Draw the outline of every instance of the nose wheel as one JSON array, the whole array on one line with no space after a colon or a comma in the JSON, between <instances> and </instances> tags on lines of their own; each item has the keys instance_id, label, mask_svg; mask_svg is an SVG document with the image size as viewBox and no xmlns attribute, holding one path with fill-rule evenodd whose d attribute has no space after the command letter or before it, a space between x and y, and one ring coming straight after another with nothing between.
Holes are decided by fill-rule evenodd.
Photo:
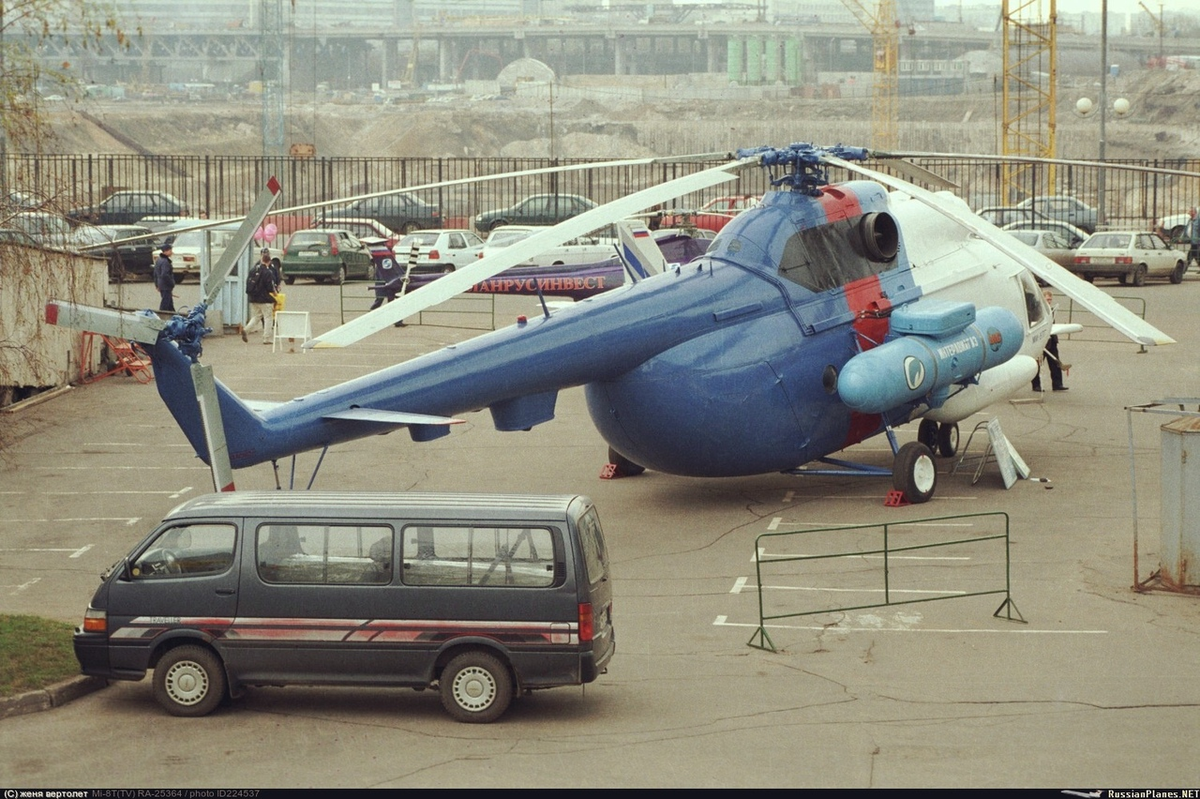
<instances>
[{"instance_id":1,"label":"nose wheel","mask_svg":"<svg viewBox=\"0 0 1200 799\"><path fill-rule=\"evenodd\" d=\"M893 465L893 487L903 493L905 499L912 504L924 503L931 499L936 489L937 477L937 470L932 450L925 444L918 441L905 443L896 454Z\"/></svg>"}]
</instances>

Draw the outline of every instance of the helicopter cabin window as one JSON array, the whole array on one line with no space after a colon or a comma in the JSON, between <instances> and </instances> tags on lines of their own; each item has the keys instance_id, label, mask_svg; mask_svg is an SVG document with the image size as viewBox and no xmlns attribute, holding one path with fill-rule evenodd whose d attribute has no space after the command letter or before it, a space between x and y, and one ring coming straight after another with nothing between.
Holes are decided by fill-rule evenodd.
<instances>
[{"instance_id":1,"label":"helicopter cabin window","mask_svg":"<svg viewBox=\"0 0 1200 799\"><path fill-rule=\"evenodd\" d=\"M881 273L893 264L898 247L898 231L894 221L887 213L872 213L798 231L786 241L778 272L786 279L814 292L821 292Z\"/></svg>"},{"instance_id":2,"label":"helicopter cabin window","mask_svg":"<svg viewBox=\"0 0 1200 799\"><path fill-rule=\"evenodd\" d=\"M554 536L549 529L541 528L411 526L405 528L402 579L408 585L526 587L551 587L562 579L565 567L556 553Z\"/></svg>"}]
</instances>

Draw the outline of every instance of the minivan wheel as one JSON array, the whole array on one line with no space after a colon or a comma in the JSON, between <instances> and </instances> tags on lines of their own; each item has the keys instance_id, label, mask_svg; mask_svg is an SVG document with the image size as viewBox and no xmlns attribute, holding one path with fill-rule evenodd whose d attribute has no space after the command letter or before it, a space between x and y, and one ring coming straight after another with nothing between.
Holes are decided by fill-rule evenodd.
<instances>
[{"instance_id":1,"label":"minivan wheel","mask_svg":"<svg viewBox=\"0 0 1200 799\"><path fill-rule=\"evenodd\" d=\"M163 655L154 670L153 690L155 699L170 715L186 717L197 717L206 715L215 709L226 695L226 680L222 664L215 654L203 647L187 645L175 648Z\"/></svg>"},{"instance_id":2,"label":"minivan wheel","mask_svg":"<svg viewBox=\"0 0 1200 799\"><path fill-rule=\"evenodd\" d=\"M460 722L475 723L486 723L494 721L508 708L513 695L512 679L507 668L496 656L480 651L469 651L454 657L446 666L439 679L442 704L451 717Z\"/></svg>"}]
</instances>

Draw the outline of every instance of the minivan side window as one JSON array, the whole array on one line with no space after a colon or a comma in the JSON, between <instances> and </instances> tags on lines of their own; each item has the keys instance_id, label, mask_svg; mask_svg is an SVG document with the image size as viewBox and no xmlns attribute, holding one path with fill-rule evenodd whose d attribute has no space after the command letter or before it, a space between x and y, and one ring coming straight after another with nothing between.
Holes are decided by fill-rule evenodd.
<instances>
[{"instance_id":1,"label":"minivan side window","mask_svg":"<svg viewBox=\"0 0 1200 799\"><path fill-rule=\"evenodd\" d=\"M256 534L256 559L259 575L267 583L292 584L388 584L392 578L393 529L387 526L263 524L258 527Z\"/></svg>"},{"instance_id":2,"label":"minivan side window","mask_svg":"<svg viewBox=\"0 0 1200 799\"><path fill-rule=\"evenodd\" d=\"M403 533L403 559L402 582L411 585L528 587L551 587L560 577L556 564L555 538L548 528L531 528L432 526L407 526Z\"/></svg>"},{"instance_id":3,"label":"minivan side window","mask_svg":"<svg viewBox=\"0 0 1200 799\"><path fill-rule=\"evenodd\" d=\"M171 527L163 531L132 565L130 572L135 579L155 579L167 577L188 577L219 574L227 570L233 562L236 530L232 524L192 524Z\"/></svg>"}]
</instances>

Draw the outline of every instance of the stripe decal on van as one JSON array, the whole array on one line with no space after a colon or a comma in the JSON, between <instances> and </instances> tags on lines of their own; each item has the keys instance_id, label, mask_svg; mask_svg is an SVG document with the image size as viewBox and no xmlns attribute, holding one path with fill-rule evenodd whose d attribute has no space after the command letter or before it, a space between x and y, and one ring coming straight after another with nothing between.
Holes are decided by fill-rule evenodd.
<instances>
[{"instance_id":1,"label":"stripe decal on van","mask_svg":"<svg viewBox=\"0 0 1200 799\"><path fill-rule=\"evenodd\" d=\"M331 642L396 644L415 643L436 643L464 636L486 637L508 644L561 645L578 645L578 622L503 621L391 620L280 618L135 617L130 623L110 634L113 639L151 639L168 631L183 628L198 629L218 639L230 642L270 641L275 642Z\"/></svg>"}]
</instances>

